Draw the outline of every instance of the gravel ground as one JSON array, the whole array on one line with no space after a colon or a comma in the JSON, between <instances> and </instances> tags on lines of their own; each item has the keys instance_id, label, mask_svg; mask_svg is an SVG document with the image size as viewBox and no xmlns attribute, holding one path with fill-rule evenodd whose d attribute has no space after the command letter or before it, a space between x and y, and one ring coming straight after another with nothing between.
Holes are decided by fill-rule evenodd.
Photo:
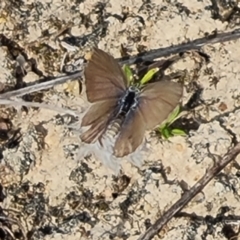
<instances>
[{"instance_id":1,"label":"gravel ground","mask_svg":"<svg viewBox=\"0 0 240 240\"><path fill-rule=\"evenodd\" d=\"M168 69L168 73L184 72L184 90L183 105L189 102L189 98L194 94L194 104L192 103L182 124L187 133L186 137L177 136L164 141L148 133L151 148L144 159L144 163L139 169L124 159L121 163L122 168L119 175L115 176L98 160L93 157L84 158L78 154L81 144L77 133L69 128L70 124L76 123L76 119L68 114L62 114L43 108L35 108L0 106L0 239L24 239L24 232L26 239L104 239L124 239L135 240L169 208L183 193L183 185L187 188L195 184L213 164L213 156L217 162L240 137L240 99L239 82L240 78L239 59L240 40L206 46L201 50L210 57L208 61L198 52L187 52L183 58ZM0 4L0 92L21 87L44 77L56 76L63 72L76 67L76 61L87 54L94 44L117 58L124 52L133 55L140 52L181 43L201 37L214 31L224 32L237 28L240 23L238 1L214 1L188 0L184 1L136 0L127 1L67 0L44 1L2 0ZM228 166L203 189L183 210L179 215L172 219L154 239L238 239L240 215L239 193L240 185L240 156ZM40 92L24 96L24 100L51 104L52 106L80 111L86 104L84 96L84 87L79 79ZM68 51L68 55L63 63L64 55Z\"/></svg>"}]
</instances>

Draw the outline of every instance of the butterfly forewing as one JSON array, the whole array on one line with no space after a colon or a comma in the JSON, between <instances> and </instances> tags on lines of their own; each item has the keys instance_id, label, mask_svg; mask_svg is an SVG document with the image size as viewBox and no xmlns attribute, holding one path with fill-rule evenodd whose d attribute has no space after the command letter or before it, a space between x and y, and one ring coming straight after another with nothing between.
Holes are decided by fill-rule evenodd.
<instances>
[{"instance_id":1,"label":"butterfly forewing","mask_svg":"<svg viewBox=\"0 0 240 240\"><path fill-rule=\"evenodd\" d=\"M127 116L120 130L120 134L119 134L115 143L114 150L114 155L117 157L123 157L135 151L137 148L142 142L144 137L145 127L145 123L141 112L138 106L136 110L131 110Z\"/></svg>"},{"instance_id":2,"label":"butterfly forewing","mask_svg":"<svg viewBox=\"0 0 240 240\"><path fill-rule=\"evenodd\" d=\"M111 56L100 49L94 48L93 52L85 69L86 94L87 94L88 101L92 103L103 100L115 100L123 94L127 87L127 80L120 66L116 60Z\"/></svg>"},{"instance_id":3,"label":"butterfly forewing","mask_svg":"<svg viewBox=\"0 0 240 240\"><path fill-rule=\"evenodd\" d=\"M175 108L179 102L182 96L183 92L183 88L181 84L173 82L161 81L160 82L152 83L147 84L145 88L142 91L139 98L139 108L146 124L146 130L150 130L162 123Z\"/></svg>"}]
</instances>

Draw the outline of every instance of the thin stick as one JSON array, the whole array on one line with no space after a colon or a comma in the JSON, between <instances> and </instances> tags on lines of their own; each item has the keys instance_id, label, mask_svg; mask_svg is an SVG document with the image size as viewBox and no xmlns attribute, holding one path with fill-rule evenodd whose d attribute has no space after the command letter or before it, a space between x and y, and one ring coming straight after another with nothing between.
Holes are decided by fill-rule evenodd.
<instances>
[{"instance_id":1,"label":"thin stick","mask_svg":"<svg viewBox=\"0 0 240 240\"><path fill-rule=\"evenodd\" d=\"M140 240L149 240L153 238L163 227L166 224L175 216L175 214L182 210L198 193L202 191L205 186L222 170L223 170L226 165L236 158L236 157L240 152L240 143L238 143L238 144L227 152L224 156L216 165L209 169L206 173L189 191L185 192L181 198L168 210L149 228L148 228L146 232L137 239Z\"/></svg>"},{"instance_id":2,"label":"thin stick","mask_svg":"<svg viewBox=\"0 0 240 240\"><path fill-rule=\"evenodd\" d=\"M78 71L73 74L56 78L53 80L48 81L41 83L39 83L26 87L16 90L7 92L2 94L0 94L0 99L9 99L7 98L22 96L26 94L30 94L30 93L46 89L48 89L56 85L58 85L66 82L67 81L71 81L76 79L82 77L83 73L82 71Z\"/></svg>"},{"instance_id":3,"label":"thin stick","mask_svg":"<svg viewBox=\"0 0 240 240\"><path fill-rule=\"evenodd\" d=\"M15 106L23 107L21 106L35 107L48 109L52 111L56 111L57 112L71 115L75 117L77 117L79 114L75 111L69 109L53 106L43 103L33 102L29 102L23 101L16 99L17 100L1 99L0 97L0 105L6 105Z\"/></svg>"},{"instance_id":4,"label":"thin stick","mask_svg":"<svg viewBox=\"0 0 240 240\"><path fill-rule=\"evenodd\" d=\"M117 59L121 65L125 64L129 65L148 60L152 60L157 58L169 56L175 54L186 51L199 49L204 46L208 44L212 44L235 40L240 38L240 28L230 32L224 33L218 33L220 34L215 33L206 37L200 38L190 42L178 45L166 47L167 48L161 48L147 52L139 54L135 56L124 58L117 58ZM61 84L67 81L71 81L83 76L83 71L79 71L72 74L54 79L43 83L36 83L33 85L14 91L7 92L2 94L0 94L0 98L8 98L20 96L34 92L50 88L56 85Z\"/></svg>"},{"instance_id":5,"label":"thin stick","mask_svg":"<svg viewBox=\"0 0 240 240\"><path fill-rule=\"evenodd\" d=\"M20 229L24 237L25 240L26 238L25 232L23 227L19 221L14 219L7 216L0 216L0 220L4 220L4 221L18 225L18 226ZM12 237L14 240L15 238L13 235L13 234L9 228L6 229L8 229L8 232Z\"/></svg>"},{"instance_id":6,"label":"thin stick","mask_svg":"<svg viewBox=\"0 0 240 240\"><path fill-rule=\"evenodd\" d=\"M119 63L123 65L123 64L127 64L129 65L148 60L152 60L157 58L169 56L173 54L175 54L192 50L198 50L202 47L209 44L222 43L228 41L232 41L240 38L240 29L236 29L236 30L230 32L222 33L214 33L206 37L200 38L197 39L190 42L178 45L161 48L149 51L146 53L142 53L135 56L122 58L118 58Z\"/></svg>"}]
</instances>

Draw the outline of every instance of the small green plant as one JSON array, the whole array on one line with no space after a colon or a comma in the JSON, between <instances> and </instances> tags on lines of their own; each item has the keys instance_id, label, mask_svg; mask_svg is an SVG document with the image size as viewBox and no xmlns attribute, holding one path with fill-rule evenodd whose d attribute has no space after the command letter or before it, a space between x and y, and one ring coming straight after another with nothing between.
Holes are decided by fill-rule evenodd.
<instances>
[{"instance_id":1,"label":"small green plant","mask_svg":"<svg viewBox=\"0 0 240 240\"><path fill-rule=\"evenodd\" d=\"M158 72L159 70L159 68L152 68L154 69L150 69L143 77L139 82L140 87L147 83L148 82L153 78L154 74ZM133 83L134 82L134 78L131 68L127 65L123 65L123 67L122 68L128 81L128 83L129 85Z\"/></svg>"},{"instance_id":2,"label":"small green plant","mask_svg":"<svg viewBox=\"0 0 240 240\"><path fill-rule=\"evenodd\" d=\"M159 126L157 130L164 139L168 139L173 136L186 136L186 135L185 131L177 128L172 128L171 126L180 116L181 108L180 110L180 105L178 105L164 122Z\"/></svg>"},{"instance_id":3,"label":"small green plant","mask_svg":"<svg viewBox=\"0 0 240 240\"><path fill-rule=\"evenodd\" d=\"M143 77L140 81L140 85L143 85L150 81L153 77L155 73L157 73L159 70L159 68L152 68L154 69L150 69Z\"/></svg>"},{"instance_id":4,"label":"small green plant","mask_svg":"<svg viewBox=\"0 0 240 240\"><path fill-rule=\"evenodd\" d=\"M134 78L131 68L127 65L123 65L123 67L122 68L128 81L128 85L129 85L133 82Z\"/></svg>"}]
</instances>

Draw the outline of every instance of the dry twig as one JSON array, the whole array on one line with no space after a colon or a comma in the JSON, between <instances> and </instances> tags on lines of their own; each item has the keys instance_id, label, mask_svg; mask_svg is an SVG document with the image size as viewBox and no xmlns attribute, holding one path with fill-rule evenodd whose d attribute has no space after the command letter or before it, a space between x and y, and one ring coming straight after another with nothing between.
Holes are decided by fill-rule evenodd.
<instances>
[{"instance_id":1,"label":"dry twig","mask_svg":"<svg viewBox=\"0 0 240 240\"><path fill-rule=\"evenodd\" d=\"M161 48L142 53L135 56L128 57L117 59L121 65L126 64L131 65L139 62L148 61L158 58L162 57L166 57L171 55L192 50L198 50L204 46L210 44L220 43L228 41L232 41L240 38L240 28L230 32L224 33L218 33L214 32L214 33L206 37L200 38L190 42L173 46L170 46L165 48ZM8 99L12 97L16 97L25 95L34 92L50 88L56 85L61 84L67 81L71 81L77 78L82 77L83 73L82 71L78 71L71 74L65 76L59 77L49 81L41 83L36 83L30 86L13 91L7 92L0 95L0 99Z\"/></svg>"},{"instance_id":2,"label":"dry twig","mask_svg":"<svg viewBox=\"0 0 240 240\"><path fill-rule=\"evenodd\" d=\"M164 226L166 224L180 211L200 192L201 192L206 185L222 170L223 170L225 166L229 164L230 162L236 158L236 157L240 152L240 143L238 143L238 144L228 151L222 159L211 168L207 170L206 174L188 191L185 192L182 197L165 212L152 226L148 228L146 232L137 239L140 240L149 240L153 238Z\"/></svg>"},{"instance_id":3,"label":"dry twig","mask_svg":"<svg viewBox=\"0 0 240 240\"><path fill-rule=\"evenodd\" d=\"M170 56L170 55L179 53L183 53L187 51L195 50L199 50L206 45L211 44L221 43L229 41L232 41L240 38L240 29L236 29L233 31L224 33L220 33L214 32L211 34L205 37L201 38L185 43L173 46L166 47L153 50L130 57L126 57L117 59L118 60L120 64L129 64L127 65L135 64L140 62L152 60L158 58Z\"/></svg>"}]
</instances>

